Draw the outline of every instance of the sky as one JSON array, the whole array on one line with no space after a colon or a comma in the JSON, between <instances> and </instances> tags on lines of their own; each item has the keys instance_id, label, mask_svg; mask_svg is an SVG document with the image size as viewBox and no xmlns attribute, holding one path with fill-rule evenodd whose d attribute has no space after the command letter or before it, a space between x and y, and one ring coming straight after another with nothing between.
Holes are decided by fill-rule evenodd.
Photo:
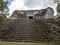
<instances>
[{"instance_id":1,"label":"sky","mask_svg":"<svg viewBox=\"0 0 60 45\"><path fill-rule=\"evenodd\" d=\"M11 2L14 0L8 0L9 4L8 2L8 5L11 5Z\"/></svg>"},{"instance_id":2,"label":"sky","mask_svg":"<svg viewBox=\"0 0 60 45\"><path fill-rule=\"evenodd\" d=\"M48 7L52 7L53 8L55 13L53 14L56 15L57 14L56 9L57 4L53 2L55 1L54 0L8 0L9 4L8 3L9 12L9 16L11 16L14 11L17 10L39 10L37 9L41 10L39 9L44 9Z\"/></svg>"}]
</instances>

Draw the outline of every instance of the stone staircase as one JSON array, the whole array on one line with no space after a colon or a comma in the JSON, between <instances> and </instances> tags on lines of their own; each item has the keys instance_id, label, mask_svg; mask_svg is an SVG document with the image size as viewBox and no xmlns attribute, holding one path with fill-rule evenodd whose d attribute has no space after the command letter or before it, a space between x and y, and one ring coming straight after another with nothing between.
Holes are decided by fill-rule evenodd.
<instances>
[{"instance_id":1,"label":"stone staircase","mask_svg":"<svg viewBox=\"0 0 60 45\"><path fill-rule=\"evenodd\" d=\"M47 42L52 40L53 38L53 37L49 28L45 22L40 20L30 19L25 19L21 18L23 19L13 19L15 20L12 19L8 20L7 23L8 31L7 29L5 33L1 35L1 39L3 40L12 41L19 41L32 42L36 42L43 41L47 41Z\"/></svg>"}]
</instances>

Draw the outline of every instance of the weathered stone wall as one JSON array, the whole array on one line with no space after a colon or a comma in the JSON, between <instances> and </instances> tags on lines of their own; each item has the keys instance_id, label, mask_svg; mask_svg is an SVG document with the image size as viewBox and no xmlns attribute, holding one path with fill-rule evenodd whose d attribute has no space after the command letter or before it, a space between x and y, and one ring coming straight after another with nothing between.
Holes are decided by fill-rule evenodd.
<instances>
[{"instance_id":1,"label":"weathered stone wall","mask_svg":"<svg viewBox=\"0 0 60 45\"><path fill-rule=\"evenodd\" d=\"M1 34L0 32L0 38L1 40L10 41L24 41L33 42L46 41L44 42L53 40L54 36L58 37L58 36L60 33L59 34L57 29L56 29L52 31L50 29L47 24L49 22L53 22L55 21L47 20L48 21L42 20L32 19L28 19L24 18L26 19L22 18L23 19L10 19L7 21L5 27L6 25L5 29L0 30ZM6 29L6 27L7 27L7 28ZM56 32L56 30L57 30L57 31Z\"/></svg>"},{"instance_id":2,"label":"weathered stone wall","mask_svg":"<svg viewBox=\"0 0 60 45\"><path fill-rule=\"evenodd\" d=\"M3 32L2 31L3 35L2 33L0 38L3 39L7 40L6 39L8 40L17 41L34 41L47 40L49 33L48 35L48 30L50 29L46 28L48 27L44 28L46 25L43 23L39 21L30 20L28 19L29 20L25 19L20 19L16 20L17 19L13 20L9 20L7 23L7 25L9 29L7 30L2 30ZM43 25L44 27L42 27ZM47 37L46 38L46 36L47 36Z\"/></svg>"},{"instance_id":3,"label":"weathered stone wall","mask_svg":"<svg viewBox=\"0 0 60 45\"><path fill-rule=\"evenodd\" d=\"M49 8L38 10L20 10L22 11L18 10L15 10L11 16L10 19L20 18L24 17L25 18L26 17L27 19L30 15L31 16L36 19L39 19L37 18L42 19L54 19L54 12L52 8L48 7Z\"/></svg>"}]
</instances>

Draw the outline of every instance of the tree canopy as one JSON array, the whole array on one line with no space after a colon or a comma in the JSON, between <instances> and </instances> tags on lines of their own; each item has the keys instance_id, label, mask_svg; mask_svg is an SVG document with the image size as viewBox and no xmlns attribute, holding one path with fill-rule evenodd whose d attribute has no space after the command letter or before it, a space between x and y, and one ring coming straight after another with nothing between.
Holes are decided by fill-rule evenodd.
<instances>
[{"instance_id":1,"label":"tree canopy","mask_svg":"<svg viewBox=\"0 0 60 45\"><path fill-rule=\"evenodd\" d=\"M6 0L7 1L1 0L0 1L0 11L4 11L7 7L8 9L7 3L9 2Z\"/></svg>"},{"instance_id":2,"label":"tree canopy","mask_svg":"<svg viewBox=\"0 0 60 45\"><path fill-rule=\"evenodd\" d=\"M0 22L5 22L6 18L5 14L0 14Z\"/></svg>"},{"instance_id":3,"label":"tree canopy","mask_svg":"<svg viewBox=\"0 0 60 45\"><path fill-rule=\"evenodd\" d=\"M58 3L57 7L57 11L60 12L60 3Z\"/></svg>"},{"instance_id":4,"label":"tree canopy","mask_svg":"<svg viewBox=\"0 0 60 45\"><path fill-rule=\"evenodd\" d=\"M8 5L8 1L6 0L0 0L0 22L4 22L6 18L6 17L5 13L6 15L5 11L6 12L8 8L7 3ZM7 13L8 13L8 12L7 11Z\"/></svg>"}]
</instances>

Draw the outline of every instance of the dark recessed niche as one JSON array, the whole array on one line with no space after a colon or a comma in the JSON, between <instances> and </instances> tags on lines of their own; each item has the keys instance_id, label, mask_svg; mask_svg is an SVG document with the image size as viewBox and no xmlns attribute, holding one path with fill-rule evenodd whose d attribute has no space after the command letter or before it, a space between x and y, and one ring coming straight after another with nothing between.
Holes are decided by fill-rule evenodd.
<instances>
[{"instance_id":1,"label":"dark recessed niche","mask_svg":"<svg viewBox=\"0 0 60 45\"><path fill-rule=\"evenodd\" d=\"M60 31L58 31L59 32L60 34Z\"/></svg>"},{"instance_id":2,"label":"dark recessed niche","mask_svg":"<svg viewBox=\"0 0 60 45\"><path fill-rule=\"evenodd\" d=\"M27 18L32 19L33 19L33 16L30 16Z\"/></svg>"}]
</instances>

